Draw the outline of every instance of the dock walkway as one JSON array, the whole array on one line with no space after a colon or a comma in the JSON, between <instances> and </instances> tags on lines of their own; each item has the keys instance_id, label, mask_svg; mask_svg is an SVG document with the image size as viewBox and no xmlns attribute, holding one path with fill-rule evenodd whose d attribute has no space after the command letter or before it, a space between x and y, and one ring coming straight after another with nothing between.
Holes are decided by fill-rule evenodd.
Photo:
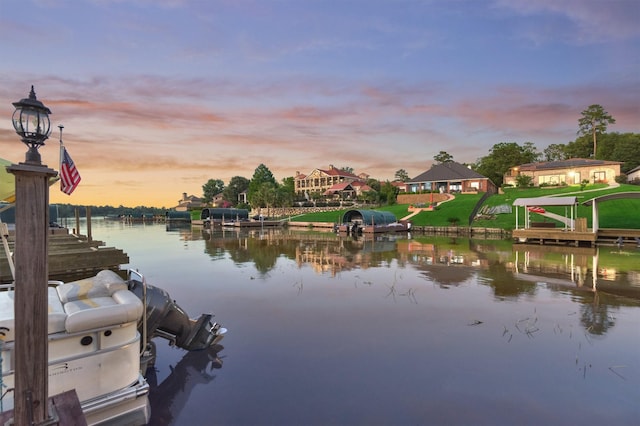
<instances>
[{"instance_id":1,"label":"dock walkway","mask_svg":"<svg viewBox=\"0 0 640 426\"><path fill-rule=\"evenodd\" d=\"M80 236L67 233L65 228L65 232L53 232L48 239L49 280L69 280L94 275L102 269L110 269L116 271L120 270L120 265L129 264L129 256L121 250L114 247L106 247L102 241L90 240L85 236ZM0 250L0 283L8 283L13 281L8 261L4 250ZM9 233L8 242L12 253L14 249L15 235Z\"/></svg>"}]
</instances>

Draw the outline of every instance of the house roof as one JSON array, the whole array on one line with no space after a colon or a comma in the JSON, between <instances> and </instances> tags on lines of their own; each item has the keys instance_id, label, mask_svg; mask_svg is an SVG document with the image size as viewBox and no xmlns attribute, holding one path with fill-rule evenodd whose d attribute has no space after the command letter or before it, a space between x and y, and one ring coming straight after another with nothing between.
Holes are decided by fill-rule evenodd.
<instances>
[{"instance_id":1,"label":"house roof","mask_svg":"<svg viewBox=\"0 0 640 426\"><path fill-rule=\"evenodd\" d=\"M410 180L409 183L423 182L446 181L454 181L476 179L487 179L486 177L457 162L447 162L445 163L435 164L427 171Z\"/></svg>"},{"instance_id":2,"label":"house roof","mask_svg":"<svg viewBox=\"0 0 640 426\"><path fill-rule=\"evenodd\" d=\"M634 173L640 171L640 165L628 171L627 174Z\"/></svg>"},{"instance_id":3,"label":"house roof","mask_svg":"<svg viewBox=\"0 0 640 426\"><path fill-rule=\"evenodd\" d=\"M336 168L337 167L330 166L329 170L323 169L317 169L324 173L331 176L339 176L348 177L356 179L360 178L358 176L354 174L344 170Z\"/></svg>"},{"instance_id":4,"label":"house roof","mask_svg":"<svg viewBox=\"0 0 640 426\"><path fill-rule=\"evenodd\" d=\"M350 184L349 182L341 182L343 183L338 183L333 185L328 189L324 192L324 195L329 195L333 194L337 192L348 190L353 190L353 188Z\"/></svg>"},{"instance_id":5,"label":"house roof","mask_svg":"<svg viewBox=\"0 0 640 426\"><path fill-rule=\"evenodd\" d=\"M595 159L571 158L571 159L555 161L541 162L528 163L518 166L520 171L532 171L545 170L562 169L584 167L611 165L617 165L622 164L621 162Z\"/></svg>"}]
</instances>

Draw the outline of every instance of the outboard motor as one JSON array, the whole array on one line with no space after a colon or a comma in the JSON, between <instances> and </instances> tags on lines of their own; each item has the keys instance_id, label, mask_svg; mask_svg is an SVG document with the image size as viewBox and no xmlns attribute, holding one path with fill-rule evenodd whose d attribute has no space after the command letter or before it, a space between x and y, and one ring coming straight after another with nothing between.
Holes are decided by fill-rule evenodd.
<instances>
[{"instance_id":1,"label":"outboard motor","mask_svg":"<svg viewBox=\"0 0 640 426\"><path fill-rule=\"evenodd\" d=\"M205 349L221 341L227 330L212 320L213 314L201 314L197 320L191 319L185 311L173 301L168 293L163 289L146 284L143 277L137 272L131 271L128 283L129 290L138 296L146 305L146 320L141 322L138 327L142 336L146 336L146 341L150 342L154 337L161 337L169 340L170 345L174 345L189 351ZM140 276L140 280L131 278L134 274ZM146 322L146 330L143 329Z\"/></svg>"}]
</instances>

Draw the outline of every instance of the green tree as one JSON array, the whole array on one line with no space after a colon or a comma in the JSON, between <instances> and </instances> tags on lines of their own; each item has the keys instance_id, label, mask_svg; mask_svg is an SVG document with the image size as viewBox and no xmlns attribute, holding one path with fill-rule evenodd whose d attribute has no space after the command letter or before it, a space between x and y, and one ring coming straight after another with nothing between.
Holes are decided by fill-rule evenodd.
<instances>
[{"instance_id":1,"label":"green tree","mask_svg":"<svg viewBox=\"0 0 640 426\"><path fill-rule=\"evenodd\" d=\"M395 172L395 180L397 181L406 182L410 179L408 174L406 170L404 169L400 169Z\"/></svg>"},{"instance_id":2,"label":"green tree","mask_svg":"<svg viewBox=\"0 0 640 426\"><path fill-rule=\"evenodd\" d=\"M238 197L243 191L247 190L250 182L247 178L240 176L235 176L230 179L229 184L224 188L223 193L224 199L230 203L235 206L238 204Z\"/></svg>"},{"instance_id":3,"label":"green tree","mask_svg":"<svg viewBox=\"0 0 640 426\"><path fill-rule=\"evenodd\" d=\"M622 162L621 171L625 173L640 165L640 134L634 133L626 133L622 134L616 132L609 134L601 135L601 152L606 154L603 159Z\"/></svg>"},{"instance_id":4,"label":"green tree","mask_svg":"<svg viewBox=\"0 0 640 426\"><path fill-rule=\"evenodd\" d=\"M379 192L381 188L380 182L377 180L372 178L368 178L370 179L367 179L366 184L374 190L374 191Z\"/></svg>"},{"instance_id":5,"label":"green tree","mask_svg":"<svg viewBox=\"0 0 640 426\"><path fill-rule=\"evenodd\" d=\"M533 179L532 177L528 175L520 174L515 178L517 187L524 188L533 186Z\"/></svg>"},{"instance_id":6,"label":"green tree","mask_svg":"<svg viewBox=\"0 0 640 426\"><path fill-rule=\"evenodd\" d=\"M270 183L274 189L277 187L277 183L271 171L264 164L260 164L255 170L252 178L249 184L247 196L250 204L254 207L261 207L265 205L264 194L258 194L259 191L264 192L263 183Z\"/></svg>"},{"instance_id":7,"label":"green tree","mask_svg":"<svg viewBox=\"0 0 640 426\"><path fill-rule=\"evenodd\" d=\"M202 186L203 192L203 198L205 203L209 204L213 200L214 196L224 191L224 182L219 179L210 179Z\"/></svg>"},{"instance_id":8,"label":"green tree","mask_svg":"<svg viewBox=\"0 0 640 426\"><path fill-rule=\"evenodd\" d=\"M345 167L341 167L340 170L345 171L345 172L353 174L354 173L354 169L353 168L348 166L343 166Z\"/></svg>"},{"instance_id":9,"label":"green tree","mask_svg":"<svg viewBox=\"0 0 640 426\"><path fill-rule=\"evenodd\" d=\"M540 156L532 142L525 142L522 146L514 142L503 142L494 145L487 156L480 158L476 163L473 168L477 172L487 177L498 186L502 186L504 174L512 167L524 164L538 161Z\"/></svg>"},{"instance_id":10,"label":"green tree","mask_svg":"<svg viewBox=\"0 0 640 426\"><path fill-rule=\"evenodd\" d=\"M281 184L278 188L277 201L277 206L284 207L291 206L295 197L295 181L293 176L289 177L283 178Z\"/></svg>"},{"instance_id":11,"label":"green tree","mask_svg":"<svg viewBox=\"0 0 640 426\"><path fill-rule=\"evenodd\" d=\"M607 112L604 109L601 105L593 104L581 112L582 117L578 120L579 126L578 135L591 135L593 142L593 159L597 158L597 135L606 133L608 124L615 124L616 120Z\"/></svg>"},{"instance_id":12,"label":"green tree","mask_svg":"<svg viewBox=\"0 0 640 426\"><path fill-rule=\"evenodd\" d=\"M574 141L568 143L565 147L566 158L590 158L592 151L592 143L589 136L580 136Z\"/></svg>"},{"instance_id":13,"label":"green tree","mask_svg":"<svg viewBox=\"0 0 640 426\"><path fill-rule=\"evenodd\" d=\"M551 144L543 150L544 157L545 161L558 161L567 159L566 145L562 144Z\"/></svg>"},{"instance_id":14,"label":"green tree","mask_svg":"<svg viewBox=\"0 0 640 426\"><path fill-rule=\"evenodd\" d=\"M387 181L381 186L379 194L379 199L380 203L385 203L389 205L392 205L396 203L397 197L399 191L398 188L393 185L388 181Z\"/></svg>"},{"instance_id":15,"label":"green tree","mask_svg":"<svg viewBox=\"0 0 640 426\"><path fill-rule=\"evenodd\" d=\"M453 162L453 156L448 153L444 151L440 151L439 154L436 155L432 158L439 164Z\"/></svg>"}]
</instances>

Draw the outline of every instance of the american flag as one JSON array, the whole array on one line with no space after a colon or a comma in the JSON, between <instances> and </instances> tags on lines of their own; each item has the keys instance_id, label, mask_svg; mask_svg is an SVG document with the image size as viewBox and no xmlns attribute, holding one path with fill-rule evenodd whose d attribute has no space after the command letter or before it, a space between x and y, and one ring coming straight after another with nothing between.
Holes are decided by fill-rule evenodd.
<instances>
[{"instance_id":1,"label":"american flag","mask_svg":"<svg viewBox=\"0 0 640 426\"><path fill-rule=\"evenodd\" d=\"M61 154L60 152L61 160L60 170L61 184L61 191L68 195L72 193L78 185L81 179L81 177L65 147L61 145Z\"/></svg>"}]
</instances>

